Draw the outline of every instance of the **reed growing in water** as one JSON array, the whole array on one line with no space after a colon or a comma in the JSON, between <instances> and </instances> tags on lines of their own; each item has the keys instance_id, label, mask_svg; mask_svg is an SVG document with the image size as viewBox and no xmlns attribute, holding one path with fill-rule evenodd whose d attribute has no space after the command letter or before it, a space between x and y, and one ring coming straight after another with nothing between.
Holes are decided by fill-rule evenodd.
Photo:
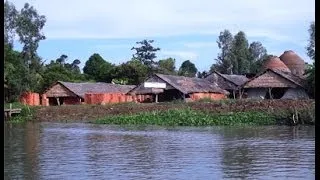
<instances>
[{"instance_id":1,"label":"reed growing in water","mask_svg":"<svg viewBox=\"0 0 320 180\"><path fill-rule=\"evenodd\" d=\"M153 125L176 126L204 126L227 125L271 125L276 124L277 120L275 117L263 112L239 112L231 113L215 114L197 111L189 108L184 109L175 109L163 111L158 111L138 113L139 114L125 115L110 116L95 121L95 123L100 124L116 124L120 125L124 124L139 125L146 125L144 124Z\"/></svg>"}]
</instances>

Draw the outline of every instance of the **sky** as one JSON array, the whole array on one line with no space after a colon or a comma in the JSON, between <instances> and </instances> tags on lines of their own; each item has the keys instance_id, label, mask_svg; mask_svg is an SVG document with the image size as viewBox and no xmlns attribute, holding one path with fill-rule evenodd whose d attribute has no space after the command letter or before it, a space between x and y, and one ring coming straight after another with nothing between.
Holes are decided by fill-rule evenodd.
<instances>
[{"instance_id":1,"label":"sky","mask_svg":"<svg viewBox=\"0 0 320 180\"><path fill-rule=\"evenodd\" d=\"M36 8L39 14L46 16L47 21L43 30L46 40L41 41L37 53L47 62L57 59L61 54L66 54L70 63L75 59L79 59L81 69L92 54L98 53L106 60L115 64L120 64L131 59L133 53L131 49L138 40L149 39L155 40L153 45L162 49L157 54L157 60L171 57L176 59L176 68L178 69L183 61L190 60L195 64L199 71L209 70L220 51L216 42L220 32L227 29L234 35L240 31L244 31L250 43L254 41L260 41L270 54L280 56L285 50L293 50L308 63L312 62L306 54L306 48L309 36L308 31L310 23L315 20L315 0L195 0L86 0L56 0L52 1L42 0L9 0L20 10L26 1ZM15 43L16 49L21 49L21 44Z\"/></svg>"}]
</instances>

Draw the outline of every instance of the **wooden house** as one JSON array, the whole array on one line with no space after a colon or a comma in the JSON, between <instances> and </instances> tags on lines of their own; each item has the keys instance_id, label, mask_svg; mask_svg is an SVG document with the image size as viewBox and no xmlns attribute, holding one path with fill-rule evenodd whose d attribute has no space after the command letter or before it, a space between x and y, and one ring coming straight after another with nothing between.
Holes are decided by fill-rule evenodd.
<instances>
[{"instance_id":1,"label":"wooden house","mask_svg":"<svg viewBox=\"0 0 320 180\"><path fill-rule=\"evenodd\" d=\"M242 87L242 92L246 93L247 98L258 99L304 99L309 98L303 85L304 80L290 72L286 72L278 70L270 69L266 69L255 77L246 82Z\"/></svg>"},{"instance_id":2,"label":"wooden house","mask_svg":"<svg viewBox=\"0 0 320 180\"><path fill-rule=\"evenodd\" d=\"M134 95L141 94L148 94L153 95L156 102L160 102L176 100L180 99L188 101L189 100L195 100L203 98L209 98L218 100L219 99L224 99L229 93L228 91L224 90L210 82L205 79L195 78L180 76L169 75L159 74L154 74L146 79L144 83L142 83L128 92L128 94ZM157 83L161 83L165 84L165 88L151 88L145 87L145 82Z\"/></svg>"},{"instance_id":3,"label":"wooden house","mask_svg":"<svg viewBox=\"0 0 320 180\"><path fill-rule=\"evenodd\" d=\"M227 90L230 94L229 98L236 98L237 95L240 89L239 89L241 86L242 85L249 80L246 76L242 75L236 75L222 74L216 71L213 71L212 73L205 77L205 79L214 84L218 86L223 89Z\"/></svg>"},{"instance_id":4,"label":"wooden house","mask_svg":"<svg viewBox=\"0 0 320 180\"><path fill-rule=\"evenodd\" d=\"M132 85L122 85L106 83L100 83L102 82L94 83L89 82L81 83L75 83L58 81L50 86L43 94L42 98L47 98L49 106L50 105L75 104L80 104L84 102L85 94L88 93L121 93L125 94L126 93L130 90L136 86Z\"/></svg>"}]
</instances>

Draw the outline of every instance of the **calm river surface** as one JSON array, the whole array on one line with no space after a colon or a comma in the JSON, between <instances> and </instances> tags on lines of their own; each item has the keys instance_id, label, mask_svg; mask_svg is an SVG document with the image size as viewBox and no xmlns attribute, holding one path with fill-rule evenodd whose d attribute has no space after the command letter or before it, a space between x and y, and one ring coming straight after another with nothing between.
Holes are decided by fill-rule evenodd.
<instances>
[{"instance_id":1,"label":"calm river surface","mask_svg":"<svg viewBox=\"0 0 320 180\"><path fill-rule=\"evenodd\" d=\"M170 128L166 127L139 127L65 123L30 123L22 125L5 124L4 165L4 179L73 179L77 180L84 179L315 179L315 130L314 126L289 127L285 126L245 127L203 127L199 128L185 127Z\"/></svg>"}]
</instances>

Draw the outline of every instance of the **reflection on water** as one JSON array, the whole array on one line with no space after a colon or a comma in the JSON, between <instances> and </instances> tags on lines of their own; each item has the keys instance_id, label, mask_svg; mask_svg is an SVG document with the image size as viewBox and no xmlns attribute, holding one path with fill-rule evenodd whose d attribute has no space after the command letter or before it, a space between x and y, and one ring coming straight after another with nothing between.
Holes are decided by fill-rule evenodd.
<instances>
[{"instance_id":1,"label":"reflection on water","mask_svg":"<svg viewBox=\"0 0 320 180\"><path fill-rule=\"evenodd\" d=\"M5 179L209 179L221 179L225 178L242 179L269 179L273 178L304 179L314 179L315 163L315 133L314 126L289 127L283 126L251 127L217 127L195 128L180 127L176 128L150 127L133 127L84 124L29 123L24 125L5 124Z\"/></svg>"}]
</instances>

